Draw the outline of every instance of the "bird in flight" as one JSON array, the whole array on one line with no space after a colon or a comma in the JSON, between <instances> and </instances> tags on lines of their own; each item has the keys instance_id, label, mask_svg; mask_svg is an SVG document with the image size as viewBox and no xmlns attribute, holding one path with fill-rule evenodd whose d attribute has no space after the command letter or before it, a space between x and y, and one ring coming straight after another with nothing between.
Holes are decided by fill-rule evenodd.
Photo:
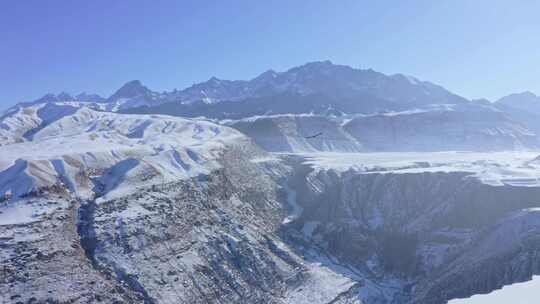
<instances>
[{"instance_id":1,"label":"bird in flight","mask_svg":"<svg viewBox=\"0 0 540 304\"><path fill-rule=\"evenodd\" d=\"M305 137L307 139L315 138L323 134L323 132L319 132L319 133L309 136Z\"/></svg>"}]
</instances>

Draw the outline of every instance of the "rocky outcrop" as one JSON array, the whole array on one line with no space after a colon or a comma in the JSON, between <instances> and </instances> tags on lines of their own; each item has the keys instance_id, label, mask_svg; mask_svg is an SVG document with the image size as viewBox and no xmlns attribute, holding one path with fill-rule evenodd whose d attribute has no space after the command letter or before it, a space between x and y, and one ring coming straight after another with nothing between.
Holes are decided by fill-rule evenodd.
<instances>
[{"instance_id":1,"label":"rocky outcrop","mask_svg":"<svg viewBox=\"0 0 540 304\"><path fill-rule=\"evenodd\" d=\"M94 267L85 255L77 229L77 211L80 204L66 193L52 193L48 194L43 193L38 197L31 197L18 201L17 205L9 208L17 208L19 212L13 212L9 209L2 208L3 213L9 213L13 221L19 215L19 222L0 225L0 291L2 303L88 303L97 302L112 303L141 302L143 298L140 294L129 288L124 283L113 279ZM35 212L24 221L20 218L24 213L24 208L31 208L42 212Z\"/></svg>"},{"instance_id":2,"label":"rocky outcrop","mask_svg":"<svg viewBox=\"0 0 540 304\"><path fill-rule=\"evenodd\" d=\"M300 165L295 172L302 172L293 180L297 201L304 212L290 224L298 232L297 237L311 246L339 259L339 263L355 269L362 276L364 284L354 295L367 303L445 303L450 299L468 297L478 293L486 293L505 285L530 279L533 274L538 274L540 246L538 235L540 228L540 214L535 208L539 207L540 187L491 186L483 183L466 172L442 173L396 173L323 170Z\"/></svg>"}]
</instances>

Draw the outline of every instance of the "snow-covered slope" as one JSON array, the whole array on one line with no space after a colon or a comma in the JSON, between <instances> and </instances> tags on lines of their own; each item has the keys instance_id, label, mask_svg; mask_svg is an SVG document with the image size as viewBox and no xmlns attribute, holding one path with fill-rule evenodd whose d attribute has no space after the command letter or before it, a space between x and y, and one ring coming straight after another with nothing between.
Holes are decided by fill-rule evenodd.
<instances>
[{"instance_id":1,"label":"snow-covered slope","mask_svg":"<svg viewBox=\"0 0 540 304\"><path fill-rule=\"evenodd\" d=\"M513 285L503 287L502 289L494 291L490 294L476 295L472 297L464 299L458 299L450 301L449 304L502 304L511 303L534 304L539 290L540 290L540 277L535 276L531 281L513 284Z\"/></svg>"},{"instance_id":2,"label":"snow-covered slope","mask_svg":"<svg viewBox=\"0 0 540 304\"><path fill-rule=\"evenodd\" d=\"M228 142L243 139L242 135L234 130L202 121L195 121L178 118L154 116L136 116L99 112L86 108L82 108L49 124L33 134L32 140L21 143L0 146L1 159L0 164L0 195L20 196L46 186L51 186L60 181L66 184L77 194L86 197L92 192L98 191L100 195L114 191L134 192L140 184L163 183L178 179L192 177L215 169L214 161L219 150ZM44 121L42 116L36 115L29 117ZM103 172L96 175L91 172ZM88 176L80 175L87 172ZM34 120L28 119L35 125Z\"/></svg>"},{"instance_id":3,"label":"snow-covered slope","mask_svg":"<svg viewBox=\"0 0 540 304\"><path fill-rule=\"evenodd\" d=\"M7 110L5 114L0 119L0 146L13 143L31 140L34 134L49 124L67 115L71 115L79 109L84 107L99 108L95 103L91 103L67 100L69 101L55 101L37 102L32 104L15 106Z\"/></svg>"},{"instance_id":4,"label":"snow-covered slope","mask_svg":"<svg viewBox=\"0 0 540 304\"><path fill-rule=\"evenodd\" d=\"M57 301L90 302L94 300L155 303L334 303L444 303L449 299L485 292L539 273L537 233L539 229L540 166L537 152L350 153L267 154L238 130L203 120L156 115L138 115L101 112L84 107L71 114L60 115L20 142L0 146L0 259L6 284L0 283L0 293L13 301ZM347 136L327 116L305 115L303 122L297 114L269 117L288 133L305 135L316 125L334 136ZM337 148L334 142L320 142L321 146L300 141L293 143L303 149ZM266 122L268 116L230 123Z\"/></svg>"},{"instance_id":5,"label":"snow-covered slope","mask_svg":"<svg viewBox=\"0 0 540 304\"><path fill-rule=\"evenodd\" d=\"M538 114L540 114L540 97L530 92L524 92L522 93L518 93L509 95L502 98L496 101L496 105L502 106L504 107L522 110Z\"/></svg>"},{"instance_id":6,"label":"snow-covered slope","mask_svg":"<svg viewBox=\"0 0 540 304\"><path fill-rule=\"evenodd\" d=\"M425 110L412 110L394 113L386 113L355 118L347 122L344 126L345 130L371 151L437 151L460 150L485 151L532 149L540 147L540 142L536 133L517 121L511 119L504 113L490 106L472 104L452 105Z\"/></svg>"},{"instance_id":7,"label":"snow-covered slope","mask_svg":"<svg viewBox=\"0 0 540 304\"><path fill-rule=\"evenodd\" d=\"M261 150L242 134L234 129L203 121L156 115L131 115L101 112L82 108L51 123L40 129L24 142L7 144L0 147L0 233L2 276L0 291L3 300L28 302L67 301L78 303L97 301L136 303L243 303L252 301L264 303L302 303L306 301L324 303L340 299L343 294L359 284L335 269L334 265L304 259L278 234L285 214L281 202L282 190L280 183L290 169Z\"/></svg>"},{"instance_id":8,"label":"snow-covered slope","mask_svg":"<svg viewBox=\"0 0 540 304\"><path fill-rule=\"evenodd\" d=\"M411 109L406 111L388 112L370 115L317 115L311 114L281 115L266 115L232 121L225 120L224 122L239 130L250 137L265 150L276 152L303 152L326 151L342 152L361 151L451 151L455 150L478 151L528 150L540 147L540 140L535 132L508 117L502 112L490 106L469 104L465 105L432 105L428 107ZM317 133L323 133L314 138L308 138Z\"/></svg>"},{"instance_id":9,"label":"snow-covered slope","mask_svg":"<svg viewBox=\"0 0 540 304\"><path fill-rule=\"evenodd\" d=\"M535 132L535 133L540 134L540 97L530 92L526 92L522 93L509 95L500 99L493 104L495 106L505 113L515 121L519 121L519 122Z\"/></svg>"},{"instance_id":10,"label":"snow-covered slope","mask_svg":"<svg viewBox=\"0 0 540 304\"><path fill-rule=\"evenodd\" d=\"M273 115L253 117L235 121L228 121L226 123L242 132L251 138L260 146L268 151L277 152L341 151L342 152L362 151L362 145L341 128L341 120L328 116L304 114L297 115ZM319 136L314 137L312 136L319 134Z\"/></svg>"},{"instance_id":11,"label":"snow-covered slope","mask_svg":"<svg viewBox=\"0 0 540 304\"><path fill-rule=\"evenodd\" d=\"M125 84L106 100L106 109L109 111L118 112L117 111L135 107L148 106L154 106L165 102L165 96L152 91L145 86L138 80L133 80Z\"/></svg>"}]
</instances>

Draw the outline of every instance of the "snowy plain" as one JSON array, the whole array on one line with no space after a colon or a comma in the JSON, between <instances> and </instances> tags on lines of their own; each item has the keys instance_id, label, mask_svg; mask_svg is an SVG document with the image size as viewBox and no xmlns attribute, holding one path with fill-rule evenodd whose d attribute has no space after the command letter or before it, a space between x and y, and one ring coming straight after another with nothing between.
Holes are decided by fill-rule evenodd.
<instances>
[{"instance_id":1,"label":"snowy plain","mask_svg":"<svg viewBox=\"0 0 540 304\"><path fill-rule=\"evenodd\" d=\"M367 173L396 173L447 172L467 172L476 177L484 183L495 186L501 186L506 185L535 187L540 186L540 160L538 160L539 152L527 151L485 152L450 151L446 152L389 152L367 153L334 153L330 152L318 153L308 153L300 154L306 158L304 163L312 166L316 169L333 169L337 171L346 171L351 169Z\"/></svg>"}]
</instances>

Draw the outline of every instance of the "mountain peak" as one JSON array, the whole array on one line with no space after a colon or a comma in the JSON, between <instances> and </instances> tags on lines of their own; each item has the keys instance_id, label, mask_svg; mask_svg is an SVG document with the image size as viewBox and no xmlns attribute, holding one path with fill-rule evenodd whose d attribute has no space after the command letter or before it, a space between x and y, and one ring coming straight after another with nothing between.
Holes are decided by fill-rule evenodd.
<instances>
[{"instance_id":1,"label":"mountain peak","mask_svg":"<svg viewBox=\"0 0 540 304\"><path fill-rule=\"evenodd\" d=\"M208 83L213 84L217 84L221 83L221 80L218 78L214 76L212 77L208 80Z\"/></svg>"},{"instance_id":2,"label":"mountain peak","mask_svg":"<svg viewBox=\"0 0 540 304\"><path fill-rule=\"evenodd\" d=\"M315 61L306 63L306 65L326 65L326 66L330 65L334 65L332 61L328 60L324 60L320 61Z\"/></svg>"},{"instance_id":3,"label":"mountain peak","mask_svg":"<svg viewBox=\"0 0 540 304\"><path fill-rule=\"evenodd\" d=\"M127 82L120 88L144 88L144 86L140 80L132 80Z\"/></svg>"},{"instance_id":4,"label":"mountain peak","mask_svg":"<svg viewBox=\"0 0 540 304\"><path fill-rule=\"evenodd\" d=\"M97 94L89 94L85 92L83 92L75 96L76 99L80 101L87 102L102 102L106 99Z\"/></svg>"},{"instance_id":5,"label":"mountain peak","mask_svg":"<svg viewBox=\"0 0 540 304\"><path fill-rule=\"evenodd\" d=\"M271 69L268 70L262 73L253 79L253 80L257 81L261 81L270 80L278 77L278 73L275 71Z\"/></svg>"},{"instance_id":6,"label":"mountain peak","mask_svg":"<svg viewBox=\"0 0 540 304\"><path fill-rule=\"evenodd\" d=\"M52 93L47 93L33 102L38 103L47 102L56 101L57 99L56 95Z\"/></svg>"},{"instance_id":7,"label":"mountain peak","mask_svg":"<svg viewBox=\"0 0 540 304\"><path fill-rule=\"evenodd\" d=\"M62 92L58 94L57 97L58 100L61 101L73 100L74 98L69 94L65 92Z\"/></svg>"},{"instance_id":8,"label":"mountain peak","mask_svg":"<svg viewBox=\"0 0 540 304\"><path fill-rule=\"evenodd\" d=\"M525 92L511 94L507 96L501 98L496 102L499 103L507 104L526 103L539 103L540 105L540 97L533 93L529 91L523 91Z\"/></svg>"},{"instance_id":9,"label":"mountain peak","mask_svg":"<svg viewBox=\"0 0 540 304\"><path fill-rule=\"evenodd\" d=\"M69 94L65 92L62 92L58 94L48 93L33 102L34 103L43 103L52 102L65 101L74 100L74 98Z\"/></svg>"},{"instance_id":10,"label":"mountain peak","mask_svg":"<svg viewBox=\"0 0 540 304\"><path fill-rule=\"evenodd\" d=\"M328 60L323 60L325 61L317 61L309 62L305 64L302 66L300 67L311 68L320 68L336 66L332 61Z\"/></svg>"},{"instance_id":11,"label":"mountain peak","mask_svg":"<svg viewBox=\"0 0 540 304\"><path fill-rule=\"evenodd\" d=\"M538 98L538 96L532 92L530 91L524 91L524 92L516 94L517 95L524 97L531 98Z\"/></svg>"},{"instance_id":12,"label":"mountain peak","mask_svg":"<svg viewBox=\"0 0 540 304\"><path fill-rule=\"evenodd\" d=\"M112 95L112 96L108 99L113 100L124 97L125 98L131 98L143 95L151 94L151 91L146 87L142 84L140 80L133 80L126 83Z\"/></svg>"}]
</instances>

